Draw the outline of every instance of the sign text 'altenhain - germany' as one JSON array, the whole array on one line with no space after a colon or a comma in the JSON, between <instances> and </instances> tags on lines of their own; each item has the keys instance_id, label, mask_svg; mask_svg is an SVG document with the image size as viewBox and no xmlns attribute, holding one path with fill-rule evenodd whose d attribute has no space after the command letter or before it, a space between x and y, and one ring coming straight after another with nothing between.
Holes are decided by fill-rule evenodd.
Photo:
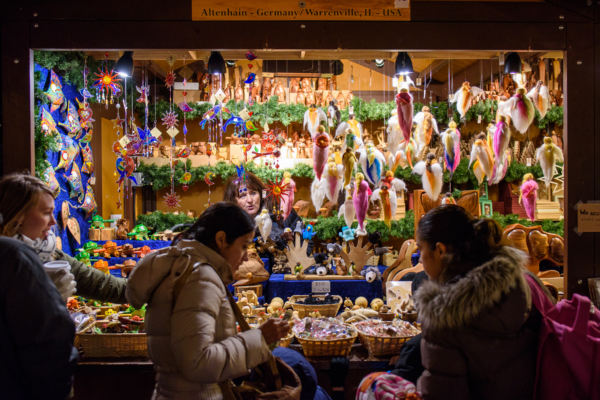
<instances>
[{"instance_id":1,"label":"sign text 'altenhain - germany'","mask_svg":"<svg viewBox=\"0 0 600 400\"><path fill-rule=\"evenodd\" d=\"M304 1L292 0L260 0L256 2L252 1L228 0L192 0L192 20L198 21L237 20L336 20L344 21L351 20L376 21L410 21L410 15L409 0L372 0L366 3L362 0L347 0L343 1L335 0ZM364 8L367 3L368 8Z\"/></svg>"}]
</instances>

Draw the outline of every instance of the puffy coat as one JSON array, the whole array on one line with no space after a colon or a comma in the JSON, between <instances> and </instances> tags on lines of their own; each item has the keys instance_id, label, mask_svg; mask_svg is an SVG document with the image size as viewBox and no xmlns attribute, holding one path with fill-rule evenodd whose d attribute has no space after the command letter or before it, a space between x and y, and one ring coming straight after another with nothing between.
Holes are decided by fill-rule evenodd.
<instances>
[{"instance_id":1,"label":"puffy coat","mask_svg":"<svg viewBox=\"0 0 600 400\"><path fill-rule=\"evenodd\" d=\"M120 304L124 304L128 302L125 296L125 290L127 283L127 279L104 274L103 272L95 268L88 266L72 257L57 249L54 254L55 260L64 260L70 263L71 268L71 272L74 276L77 283L77 290L76 295L81 296L85 298L102 302L108 302Z\"/></svg>"},{"instance_id":2,"label":"puffy coat","mask_svg":"<svg viewBox=\"0 0 600 400\"><path fill-rule=\"evenodd\" d=\"M125 292L130 303L137 309L147 302L146 325L149 353L157 371L155 399L215 399L230 398L230 380L248 373L250 369L268 360L270 353L260 330L254 329L241 333L237 332L235 317L227 297L225 285L233 281L230 265L217 253L206 246L194 240L182 240L175 246L162 249L143 258L132 272ZM188 264L195 265L194 270L187 279L175 304L173 304L173 291L178 278L185 270Z\"/></svg>"},{"instance_id":3,"label":"puffy coat","mask_svg":"<svg viewBox=\"0 0 600 400\"><path fill-rule=\"evenodd\" d=\"M508 247L503 247L492 260L445 284L430 281L424 282L415 297L419 305L419 315L423 325L423 338L421 343L422 359L425 370L418 382L418 387L426 399L469 399L504 400L508 398L517 400L533 398L538 337L541 317L535 308L531 307L531 293L525 278L525 261L527 256L524 252Z\"/></svg>"}]
</instances>

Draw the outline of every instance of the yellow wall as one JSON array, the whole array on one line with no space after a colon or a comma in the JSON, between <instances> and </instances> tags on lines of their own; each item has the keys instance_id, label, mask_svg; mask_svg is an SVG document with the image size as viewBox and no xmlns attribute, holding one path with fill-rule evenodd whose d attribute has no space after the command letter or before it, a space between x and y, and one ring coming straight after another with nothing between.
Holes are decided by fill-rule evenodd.
<instances>
[{"instance_id":1,"label":"yellow wall","mask_svg":"<svg viewBox=\"0 0 600 400\"><path fill-rule=\"evenodd\" d=\"M112 145L118 138L116 129L112 128L114 124L108 119L103 117L101 118L102 146L102 161L101 165L102 175L102 216L107 219L111 215L124 213L123 207L117 210L117 201L119 200L118 191L116 169L115 165L117 157L112 150Z\"/></svg>"}]
</instances>

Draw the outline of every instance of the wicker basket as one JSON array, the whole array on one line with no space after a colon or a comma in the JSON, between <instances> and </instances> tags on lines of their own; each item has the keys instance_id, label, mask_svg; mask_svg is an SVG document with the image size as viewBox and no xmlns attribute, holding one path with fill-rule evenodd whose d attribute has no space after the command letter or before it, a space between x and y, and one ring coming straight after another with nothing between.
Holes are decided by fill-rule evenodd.
<instances>
[{"instance_id":1,"label":"wicker basket","mask_svg":"<svg viewBox=\"0 0 600 400\"><path fill-rule=\"evenodd\" d=\"M353 343L355 342L357 335L356 329L353 329L352 337L343 339L322 340L306 339L300 338L295 332L294 335L301 345L305 356L307 357L322 356L345 356L349 354Z\"/></svg>"},{"instance_id":2,"label":"wicker basket","mask_svg":"<svg viewBox=\"0 0 600 400\"><path fill-rule=\"evenodd\" d=\"M279 342L279 346L282 347L289 347L294 337L293 331L284 338L282 338Z\"/></svg>"},{"instance_id":3,"label":"wicker basket","mask_svg":"<svg viewBox=\"0 0 600 400\"><path fill-rule=\"evenodd\" d=\"M84 352L85 358L110 357L149 357L147 345L147 335L144 333L136 334L78 334L79 341Z\"/></svg>"},{"instance_id":4,"label":"wicker basket","mask_svg":"<svg viewBox=\"0 0 600 400\"><path fill-rule=\"evenodd\" d=\"M368 351L370 355L374 356L391 355L395 355L399 354L402 345L413 337L386 337L374 336L363 333L357 328L354 328L357 330L359 339L361 343Z\"/></svg>"},{"instance_id":5,"label":"wicker basket","mask_svg":"<svg viewBox=\"0 0 600 400\"><path fill-rule=\"evenodd\" d=\"M303 318L316 310L324 317L335 317L337 314L341 306L343 301L342 297L335 295L332 297L339 299L339 302L334 304L316 305L296 304L297 300L301 300L307 298L307 295L295 295L290 298L290 302L294 311L298 311L299 317ZM323 296L312 296L318 298L325 298L324 294Z\"/></svg>"}]
</instances>

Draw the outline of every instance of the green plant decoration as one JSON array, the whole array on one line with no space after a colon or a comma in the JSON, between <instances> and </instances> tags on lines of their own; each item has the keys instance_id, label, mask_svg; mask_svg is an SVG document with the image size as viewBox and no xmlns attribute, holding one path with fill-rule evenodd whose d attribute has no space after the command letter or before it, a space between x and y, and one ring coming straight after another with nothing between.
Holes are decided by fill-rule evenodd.
<instances>
[{"instance_id":1,"label":"green plant decoration","mask_svg":"<svg viewBox=\"0 0 600 400\"><path fill-rule=\"evenodd\" d=\"M161 232L167 229L170 229L174 226L180 224L193 224L197 218L188 217L184 212L177 215L170 213L166 213L159 211L155 211L151 213L143 215L138 215L136 218L136 224L142 224L147 227L149 231L156 232Z\"/></svg>"}]
</instances>

